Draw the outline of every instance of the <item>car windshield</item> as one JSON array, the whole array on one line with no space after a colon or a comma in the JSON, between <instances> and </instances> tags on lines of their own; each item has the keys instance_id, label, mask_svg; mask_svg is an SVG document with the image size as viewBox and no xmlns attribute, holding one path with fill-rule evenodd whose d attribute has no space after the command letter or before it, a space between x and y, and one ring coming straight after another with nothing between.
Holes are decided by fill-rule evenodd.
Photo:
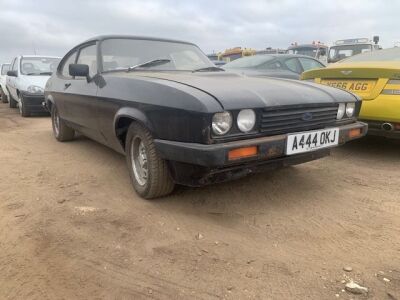
<instances>
[{"instance_id":1,"label":"car windshield","mask_svg":"<svg viewBox=\"0 0 400 300\"><path fill-rule=\"evenodd\" d=\"M151 40L131 39L121 38L119 39L107 39L101 42L101 51L102 55L103 71L125 70L135 66L156 60L166 60L162 63L145 65L136 69L141 70L145 69L154 70L182 70L191 71L204 68L215 67L212 63L202 51L197 46L190 44L175 42Z\"/></svg>"},{"instance_id":2,"label":"car windshield","mask_svg":"<svg viewBox=\"0 0 400 300\"><path fill-rule=\"evenodd\" d=\"M373 49L371 44L358 44L356 45L348 45L336 46L332 46L329 51L329 60L334 61L336 61L349 57L362 53L369 52Z\"/></svg>"},{"instance_id":3,"label":"car windshield","mask_svg":"<svg viewBox=\"0 0 400 300\"><path fill-rule=\"evenodd\" d=\"M274 59L274 56L266 55L253 55L255 56L250 56L238 59L226 64L223 68L226 69L248 68L255 68L258 66Z\"/></svg>"},{"instance_id":4,"label":"car windshield","mask_svg":"<svg viewBox=\"0 0 400 300\"><path fill-rule=\"evenodd\" d=\"M3 64L1 68L1 75L6 75L9 70L10 66L10 64Z\"/></svg>"},{"instance_id":5,"label":"car windshield","mask_svg":"<svg viewBox=\"0 0 400 300\"><path fill-rule=\"evenodd\" d=\"M396 48L392 48L381 50L375 51L362 54L351 57L340 62L352 62L373 61L400 61L400 48L398 47L394 47Z\"/></svg>"},{"instance_id":6,"label":"car windshield","mask_svg":"<svg viewBox=\"0 0 400 300\"><path fill-rule=\"evenodd\" d=\"M23 57L21 61L21 73L25 75L50 75L56 70L60 60L60 58L44 57Z\"/></svg>"}]
</instances>

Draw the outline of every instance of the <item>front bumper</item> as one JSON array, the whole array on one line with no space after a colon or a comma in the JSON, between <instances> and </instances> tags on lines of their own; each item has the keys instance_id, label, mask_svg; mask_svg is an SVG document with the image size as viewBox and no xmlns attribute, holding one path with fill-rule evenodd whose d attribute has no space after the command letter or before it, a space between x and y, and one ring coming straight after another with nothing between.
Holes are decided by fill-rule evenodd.
<instances>
[{"instance_id":1,"label":"front bumper","mask_svg":"<svg viewBox=\"0 0 400 300\"><path fill-rule=\"evenodd\" d=\"M24 99L24 104L28 110L32 113L48 113L48 110L43 106L44 98L45 100L44 95L36 95L24 93L22 93L23 101Z\"/></svg>"},{"instance_id":2,"label":"front bumper","mask_svg":"<svg viewBox=\"0 0 400 300\"><path fill-rule=\"evenodd\" d=\"M156 139L155 143L157 150L162 158L169 161L171 166L171 172L176 182L181 184L195 186L242 177L248 174L268 169L297 164L313 160L329 155L330 149L322 149L310 152L295 155L287 156L285 154L287 134L272 136L210 145L169 141ZM361 122L357 122L350 124L341 126L337 126L340 132L339 141L340 146L348 141L359 138L366 135L368 128L368 124ZM228 155L229 151L240 148L250 146L256 146L258 150L257 156L230 161ZM349 132L353 129L360 129L360 135L356 137L350 137Z\"/></svg>"}]
</instances>

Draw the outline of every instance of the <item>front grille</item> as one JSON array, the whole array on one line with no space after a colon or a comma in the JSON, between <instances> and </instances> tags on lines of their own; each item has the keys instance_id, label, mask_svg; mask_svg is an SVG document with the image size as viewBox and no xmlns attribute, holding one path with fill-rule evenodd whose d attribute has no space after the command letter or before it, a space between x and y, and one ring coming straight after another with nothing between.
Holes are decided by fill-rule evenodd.
<instances>
[{"instance_id":1,"label":"front grille","mask_svg":"<svg viewBox=\"0 0 400 300\"><path fill-rule=\"evenodd\" d=\"M270 108L266 108L263 110L260 124L260 131L267 135L285 134L286 133L302 131L325 128L325 127L334 125L336 121L338 106L338 104L316 104L304 106L305 105L285 106Z\"/></svg>"}]
</instances>

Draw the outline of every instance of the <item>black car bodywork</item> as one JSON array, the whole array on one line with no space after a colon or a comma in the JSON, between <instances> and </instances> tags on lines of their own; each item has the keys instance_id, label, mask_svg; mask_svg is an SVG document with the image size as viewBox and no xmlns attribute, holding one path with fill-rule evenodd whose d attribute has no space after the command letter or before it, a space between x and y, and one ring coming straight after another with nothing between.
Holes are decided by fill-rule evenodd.
<instances>
[{"instance_id":1,"label":"black car bodywork","mask_svg":"<svg viewBox=\"0 0 400 300\"><path fill-rule=\"evenodd\" d=\"M302 72L312 69L326 67L323 63L318 60L305 55L287 54L264 54L245 57L226 64L222 68L228 71L237 73L242 75L258 77L273 77L299 80Z\"/></svg>"},{"instance_id":2,"label":"black car bodywork","mask_svg":"<svg viewBox=\"0 0 400 300\"><path fill-rule=\"evenodd\" d=\"M47 83L45 91L46 104L50 111L57 107L59 118L69 127L111 148L120 153L128 155L126 141L131 123L138 123L150 133L158 156L167 163L169 173L175 183L193 186L197 186L240 177L256 171L305 162L328 155L330 150L324 149L291 156L285 155L285 147L288 133L333 127L340 128L339 144L366 134L367 124L355 121L361 104L354 95L341 90L311 83L273 78L252 78L218 70L202 71L156 70L152 68L128 72L127 70L103 71L101 52L103 41L111 39L131 39L175 43L185 43L177 41L139 37L113 36L102 36L88 41L72 49L61 61L58 70ZM74 51L78 51L88 45L95 45L97 50L97 73L89 78L82 77L66 78L62 75L66 62ZM228 133L219 137L214 133L211 126L214 114L227 111L232 115L233 124ZM256 123L251 131L244 133L240 131L235 121L240 110L249 108L255 111ZM230 150L246 146L257 146L257 155L236 160L230 160L228 154ZM356 112L353 117L336 120L338 105L343 102L356 103ZM356 137L348 134L351 129L359 129L360 135ZM305 113L315 115L314 119L301 120Z\"/></svg>"}]
</instances>

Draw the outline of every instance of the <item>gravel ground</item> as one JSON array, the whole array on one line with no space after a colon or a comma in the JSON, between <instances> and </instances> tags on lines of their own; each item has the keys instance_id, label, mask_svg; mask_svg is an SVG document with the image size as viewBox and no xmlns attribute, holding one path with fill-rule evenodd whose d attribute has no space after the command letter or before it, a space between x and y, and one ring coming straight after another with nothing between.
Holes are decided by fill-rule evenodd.
<instances>
[{"instance_id":1,"label":"gravel ground","mask_svg":"<svg viewBox=\"0 0 400 300\"><path fill-rule=\"evenodd\" d=\"M301 299L400 299L400 141L368 137L334 150L330 157L317 161L268 173L256 175L233 182L200 188L179 188L172 196L156 201L141 200L134 192L130 184L124 157L82 136L69 143L59 143L52 136L50 119L46 117L21 118L16 110L10 110L5 103L0 105L0 299ZM345 284L353 280L369 290L367 294L355 295L345 290Z\"/></svg>"}]
</instances>

